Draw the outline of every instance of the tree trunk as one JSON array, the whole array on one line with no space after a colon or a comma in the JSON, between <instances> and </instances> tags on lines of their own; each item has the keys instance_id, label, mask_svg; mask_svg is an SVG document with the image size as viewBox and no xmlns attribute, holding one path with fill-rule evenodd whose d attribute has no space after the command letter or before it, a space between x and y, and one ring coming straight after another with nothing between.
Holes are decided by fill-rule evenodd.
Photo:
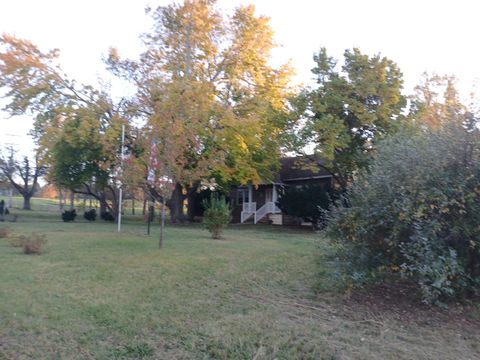
<instances>
[{"instance_id":1,"label":"tree trunk","mask_svg":"<svg viewBox=\"0 0 480 360\"><path fill-rule=\"evenodd\" d=\"M59 206L60 212L63 212L63 193L61 189L58 190L59 202Z\"/></svg>"},{"instance_id":2,"label":"tree trunk","mask_svg":"<svg viewBox=\"0 0 480 360\"><path fill-rule=\"evenodd\" d=\"M75 194L72 190L70 193L70 210L74 209L75 205L74 200L75 202Z\"/></svg>"},{"instance_id":3,"label":"tree trunk","mask_svg":"<svg viewBox=\"0 0 480 360\"><path fill-rule=\"evenodd\" d=\"M185 218L183 211L183 204L184 196L182 192L182 186L178 183L177 183L171 197L169 201L170 215L171 219L171 223L175 223L184 222Z\"/></svg>"},{"instance_id":4,"label":"tree trunk","mask_svg":"<svg viewBox=\"0 0 480 360\"><path fill-rule=\"evenodd\" d=\"M132 215L135 215L135 200L132 196Z\"/></svg>"},{"instance_id":5,"label":"tree trunk","mask_svg":"<svg viewBox=\"0 0 480 360\"><path fill-rule=\"evenodd\" d=\"M5 208L5 204L4 200L0 200L0 222L3 222L4 220Z\"/></svg>"},{"instance_id":6,"label":"tree trunk","mask_svg":"<svg viewBox=\"0 0 480 360\"><path fill-rule=\"evenodd\" d=\"M8 202L8 206L7 206L9 209L13 207L13 189L10 188L8 193L9 195Z\"/></svg>"},{"instance_id":7,"label":"tree trunk","mask_svg":"<svg viewBox=\"0 0 480 360\"><path fill-rule=\"evenodd\" d=\"M103 195L99 200L100 214L107 212L108 208L108 207L105 196Z\"/></svg>"},{"instance_id":8,"label":"tree trunk","mask_svg":"<svg viewBox=\"0 0 480 360\"><path fill-rule=\"evenodd\" d=\"M119 213L119 200L112 190L112 205L111 210L113 217L114 215L114 219L115 223L118 219Z\"/></svg>"},{"instance_id":9,"label":"tree trunk","mask_svg":"<svg viewBox=\"0 0 480 360\"><path fill-rule=\"evenodd\" d=\"M189 188L187 194L188 204L187 217L188 221L192 222L194 221L195 213L196 206L197 196L196 188Z\"/></svg>"},{"instance_id":10,"label":"tree trunk","mask_svg":"<svg viewBox=\"0 0 480 360\"><path fill-rule=\"evenodd\" d=\"M161 248L163 247L164 235L165 222L166 210L165 202L163 202L161 206L162 206L161 213L161 218L160 235L159 244L159 248Z\"/></svg>"},{"instance_id":11,"label":"tree trunk","mask_svg":"<svg viewBox=\"0 0 480 360\"><path fill-rule=\"evenodd\" d=\"M31 204L30 202L31 196L27 196L29 195L25 196L24 197L23 206L23 210L31 210Z\"/></svg>"}]
</instances>

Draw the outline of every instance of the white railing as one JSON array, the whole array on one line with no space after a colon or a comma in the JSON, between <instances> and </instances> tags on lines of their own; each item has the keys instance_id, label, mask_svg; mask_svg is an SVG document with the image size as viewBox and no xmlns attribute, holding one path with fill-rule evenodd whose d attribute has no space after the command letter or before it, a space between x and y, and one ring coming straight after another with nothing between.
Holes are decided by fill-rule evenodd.
<instances>
[{"instance_id":1,"label":"white railing","mask_svg":"<svg viewBox=\"0 0 480 360\"><path fill-rule=\"evenodd\" d=\"M245 221L253 215L255 214L256 210L256 202L244 202L242 206L241 219L241 223L245 222Z\"/></svg>"},{"instance_id":2,"label":"white railing","mask_svg":"<svg viewBox=\"0 0 480 360\"><path fill-rule=\"evenodd\" d=\"M245 212L252 212L252 213L256 211L256 202L244 202L242 205L242 210Z\"/></svg>"},{"instance_id":3,"label":"white railing","mask_svg":"<svg viewBox=\"0 0 480 360\"><path fill-rule=\"evenodd\" d=\"M281 212L281 211L276 205L274 202L266 202L263 206L258 209L254 214L254 224L255 224L268 214L282 213Z\"/></svg>"}]
</instances>

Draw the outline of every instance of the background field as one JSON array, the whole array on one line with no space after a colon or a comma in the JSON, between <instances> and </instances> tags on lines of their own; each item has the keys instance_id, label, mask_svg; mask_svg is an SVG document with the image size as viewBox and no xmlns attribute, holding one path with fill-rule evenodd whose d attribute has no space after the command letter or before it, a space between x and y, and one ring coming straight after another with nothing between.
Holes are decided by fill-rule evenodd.
<instances>
[{"instance_id":1,"label":"background field","mask_svg":"<svg viewBox=\"0 0 480 360\"><path fill-rule=\"evenodd\" d=\"M228 229L224 240L212 240L200 226L167 227L165 248L158 250L158 228L156 224L150 237L145 235L146 227L141 220L128 217L122 234L115 233L115 224L100 222L88 223L80 219L74 223L61 223L58 215L16 211L19 216L17 223L2 223L17 233L41 232L47 234L49 241L42 256L24 255L4 239L0 239L0 359L191 359L480 359L480 329L478 308L471 306L454 306L448 310L424 308L416 303L414 297L402 290L397 295L387 288L347 297L331 276L333 269L321 256L329 251L327 243L314 232L267 226L242 226Z\"/></svg>"},{"instance_id":2,"label":"background field","mask_svg":"<svg viewBox=\"0 0 480 360\"><path fill-rule=\"evenodd\" d=\"M35 198L31 198L31 207L34 212L43 212L60 213L59 199L54 199L34 197ZM134 201L128 199L123 201L123 212L127 215L135 214L136 215L142 214L143 206L143 201L138 200ZM80 215L82 215L84 211L94 208L99 212L99 206L97 201L93 199L88 199L84 200L78 197L75 200L75 207ZM11 198L13 210L22 209L23 205L23 198L19 196L15 196ZM9 200L8 196L0 196L1 201L3 198L8 208ZM70 209L70 200L67 199L63 209ZM159 205L156 203L156 209L159 210Z\"/></svg>"}]
</instances>

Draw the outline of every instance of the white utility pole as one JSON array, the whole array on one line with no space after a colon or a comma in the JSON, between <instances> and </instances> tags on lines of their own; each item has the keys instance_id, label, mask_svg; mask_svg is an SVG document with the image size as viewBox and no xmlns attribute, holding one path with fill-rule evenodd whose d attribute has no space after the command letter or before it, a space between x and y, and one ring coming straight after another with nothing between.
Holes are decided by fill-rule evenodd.
<instances>
[{"instance_id":1,"label":"white utility pole","mask_svg":"<svg viewBox=\"0 0 480 360\"><path fill-rule=\"evenodd\" d=\"M123 185L120 181L119 186L120 184L119 189L118 210L118 224L117 231L121 233L122 209L122 187ZM120 168L122 173L123 173L123 169L124 151L125 130L125 125L122 125L121 146L121 154L120 161L121 159Z\"/></svg>"}]
</instances>

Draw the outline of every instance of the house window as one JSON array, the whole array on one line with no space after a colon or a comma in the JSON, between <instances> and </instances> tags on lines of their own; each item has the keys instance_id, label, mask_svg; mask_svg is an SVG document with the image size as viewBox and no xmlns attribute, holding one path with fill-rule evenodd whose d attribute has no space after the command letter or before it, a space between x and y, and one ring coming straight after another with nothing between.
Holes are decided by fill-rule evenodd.
<instances>
[{"instance_id":1,"label":"house window","mask_svg":"<svg viewBox=\"0 0 480 360\"><path fill-rule=\"evenodd\" d=\"M237 205L241 205L248 202L248 189L237 189Z\"/></svg>"}]
</instances>

